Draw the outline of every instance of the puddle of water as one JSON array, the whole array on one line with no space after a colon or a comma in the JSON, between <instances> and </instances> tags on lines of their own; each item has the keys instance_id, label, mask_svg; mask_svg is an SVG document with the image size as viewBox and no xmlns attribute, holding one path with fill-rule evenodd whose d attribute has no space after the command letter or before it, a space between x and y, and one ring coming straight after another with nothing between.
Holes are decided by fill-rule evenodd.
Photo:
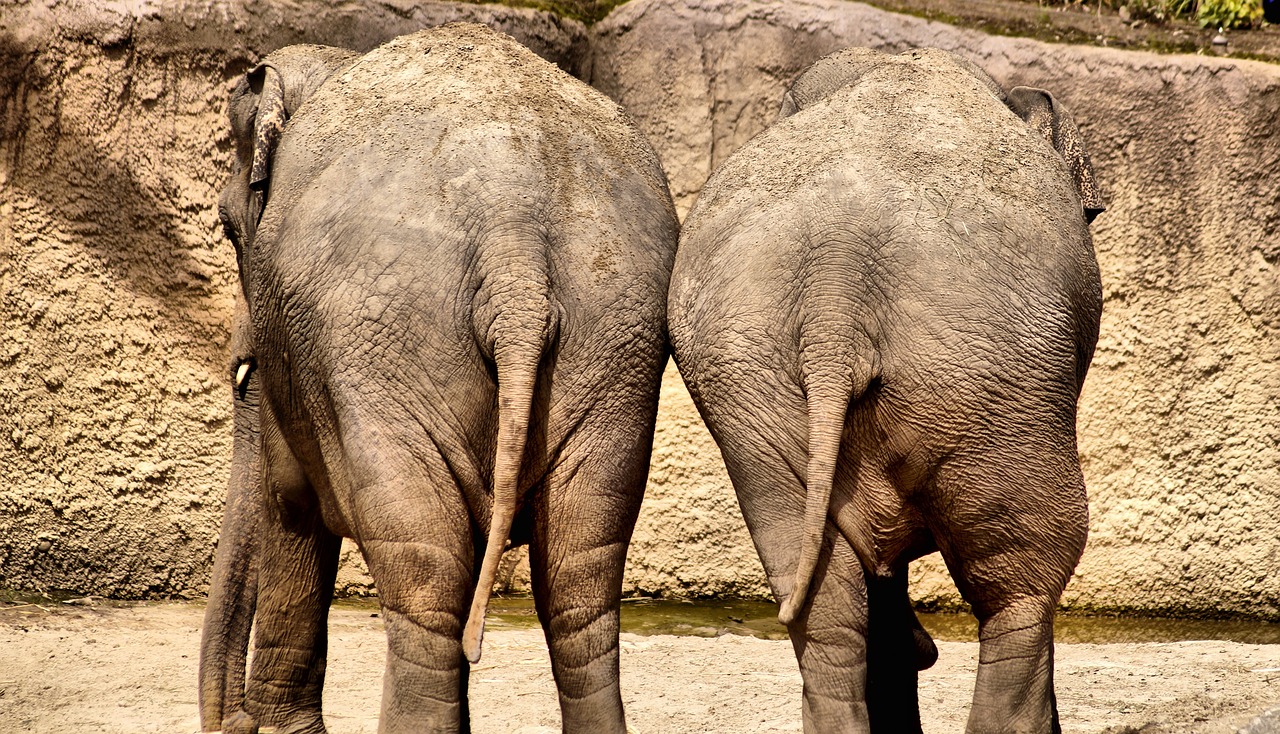
<instances>
[{"instance_id":1,"label":"puddle of water","mask_svg":"<svg viewBox=\"0 0 1280 734\"><path fill-rule=\"evenodd\" d=\"M764 639L788 640L785 628L777 620L777 606L771 603L747 601L664 601L633 601L623 605L622 626L624 631L640 634L670 634L712 637L727 633L746 635Z\"/></svg>"},{"instance_id":2,"label":"puddle of water","mask_svg":"<svg viewBox=\"0 0 1280 734\"><path fill-rule=\"evenodd\" d=\"M622 601L622 631L643 635L665 634L707 637L732 634L779 640L788 638L784 629L776 620L777 606L768 602L731 600L654 600L641 598ZM1195 640L1217 640L1251 644L1280 644L1280 623L1243 620L1226 621L1060 615L1055 620L1056 642L1104 644L1173 642ZM33 608L62 608L64 604L98 607L128 607L161 603L113 601L97 597L72 598L71 594L37 594L0 590L0 610ZM495 597L490 601L488 623L492 628L537 628L539 624L531 597ZM941 641L977 642L977 621L968 614L919 613L920 621L934 638ZM334 608L378 612L377 598L347 598L333 601Z\"/></svg>"},{"instance_id":3,"label":"puddle of water","mask_svg":"<svg viewBox=\"0 0 1280 734\"><path fill-rule=\"evenodd\" d=\"M1066 643L1124 643L1169 642L1196 640L1219 640L1250 644L1280 644L1280 624L1254 621L1236 620L1219 621L1205 620L1149 619L1138 618L1067 616L1059 615L1055 621L1055 640Z\"/></svg>"},{"instance_id":4,"label":"puddle of water","mask_svg":"<svg viewBox=\"0 0 1280 734\"><path fill-rule=\"evenodd\" d=\"M713 637L728 633L777 640L787 639L786 630L776 621L776 606L770 603L747 601L701 601L629 599L622 603L621 627L624 632L645 635L665 634L704 637ZM504 597L491 599L487 624L497 628L537 628L538 622L532 599Z\"/></svg>"},{"instance_id":5,"label":"puddle of water","mask_svg":"<svg viewBox=\"0 0 1280 734\"><path fill-rule=\"evenodd\" d=\"M1060 614L1055 619L1055 642L1071 644L1117 644L1156 643L1201 640L1217 640L1251 644L1280 644L1280 624L1243 620L1229 620L1225 621L1067 615ZM947 641L977 641L977 621L969 614L923 614L918 615L925 627L935 639Z\"/></svg>"},{"instance_id":6,"label":"puddle of water","mask_svg":"<svg viewBox=\"0 0 1280 734\"><path fill-rule=\"evenodd\" d=\"M712 637L728 633L768 639L786 639L786 631L776 620L777 606L768 602L738 601L627 600L622 604L622 631L643 635L666 634ZM1193 640L1219 640L1253 644L1280 644L1280 624L1254 621L1213 621L1059 615L1055 621L1055 638L1058 642L1103 644L1165 642ZM920 613L920 621L934 638L943 641L977 642L977 621L969 614ZM537 627L537 620L531 599L495 598L490 604L490 624L526 628Z\"/></svg>"}]
</instances>

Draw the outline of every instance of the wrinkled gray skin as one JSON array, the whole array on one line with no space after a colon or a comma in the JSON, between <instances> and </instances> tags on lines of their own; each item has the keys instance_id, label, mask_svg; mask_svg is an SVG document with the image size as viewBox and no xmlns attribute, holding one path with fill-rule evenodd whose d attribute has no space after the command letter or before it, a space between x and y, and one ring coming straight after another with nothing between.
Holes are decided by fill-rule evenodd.
<instances>
[{"instance_id":1,"label":"wrinkled gray skin","mask_svg":"<svg viewBox=\"0 0 1280 734\"><path fill-rule=\"evenodd\" d=\"M357 539L378 589L389 643L380 732L467 732L467 661L479 660L485 606L503 545L528 541L537 607L548 641L566 732L625 732L618 678L618 610L625 553L643 493L665 352L665 298L679 225L657 159L615 104L507 38L480 26L454 25L403 37L362 57L322 46L294 46L272 54L235 88L229 110L241 166L220 199L220 214L237 250L246 307L239 312L231 373L236 395L233 470L202 642L201 713L205 730L320 732L326 621L341 535ZM253 667L245 681L245 655L251 622L255 627Z\"/></svg>"},{"instance_id":2,"label":"wrinkled gray skin","mask_svg":"<svg viewBox=\"0 0 1280 734\"><path fill-rule=\"evenodd\" d=\"M1052 685L1052 614L1085 544L1088 508L1074 434L1077 400L1096 341L1101 307L1099 276L1085 217L1102 210L1093 174L1068 113L1044 91L1019 87L1008 94L969 62L934 49L893 56L852 48L823 59L797 80L785 99L781 120L743 147L714 173L685 221L668 299L669 326L677 365L721 451L795 649L804 682L803 714L805 732L918 732L917 671L933 663L936 652L914 618L906 588L908 562L938 549L980 623L981 653L969 732L1058 732Z\"/></svg>"}]
</instances>

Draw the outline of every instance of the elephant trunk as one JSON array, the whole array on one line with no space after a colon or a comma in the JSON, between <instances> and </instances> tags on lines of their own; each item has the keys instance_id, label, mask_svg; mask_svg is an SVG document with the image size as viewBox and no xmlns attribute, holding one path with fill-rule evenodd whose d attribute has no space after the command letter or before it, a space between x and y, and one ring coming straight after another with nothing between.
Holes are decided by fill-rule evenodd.
<instances>
[{"instance_id":1,"label":"elephant trunk","mask_svg":"<svg viewBox=\"0 0 1280 734\"><path fill-rule=\"evenodd\" d=\"M496 350L498 393L498 432L493 479L493 497L487 541L479 575L463 637L463 652L472 664L479 662L487 607L496 577L499 563L511 530L517 507L520 476L543 342L541 338L527 347L523 345Z\"/></svg>"},{"instance_id":2,"label":"elephant trunk","mask_svg":"<svg viewBox=\"0 0 1280 734\"><path fill-rule=\"evenodd\" d=\"M258 483L261 467L258 420L259 400L257 379L252 370L242 373L237 364L235 390L236 396L232 469L202 632L199 668L199 706L202 730L215 731L223 728L223 722L243 710L247 653L257 598L257 523L262 510Z\"/></svg>"}]
</instances>

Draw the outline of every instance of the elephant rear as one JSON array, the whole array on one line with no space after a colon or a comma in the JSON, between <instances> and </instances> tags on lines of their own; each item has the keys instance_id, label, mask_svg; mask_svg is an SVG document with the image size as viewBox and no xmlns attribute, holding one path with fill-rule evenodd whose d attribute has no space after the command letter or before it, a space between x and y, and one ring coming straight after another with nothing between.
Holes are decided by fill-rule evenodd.
<instances>
[{"instance_id":1,"label":"elephant rear","mask_svg":"<svg viewBox=\"0 0 1280 734\"><path fill-rule=\"evenodd\" d=\"M1048 723L1050 667L1045 647L1054 605L1083 548L1088 513L1075 445L1075 404L1096 342L1101 303L1099 279L1085 214L1097 210L1087 158L1074 170L1054 146L1056 135L1075 126L1048 93L1018 92L1019 105L1043 98L1048 117L1023 114L985 73L942 52L914 52L897 57L850 49L823 60L793 86L780 120L717 168L685 222L672 279L669 320L675 356L687 385L720 448L800 658L807 690L824 690L824 665L888 665L871 679L909 681L914 709L914 671L901 671L902 649L874 653L906 631L864 638L867 604L904 609L906 564L940 548L960 588L992 635L1037 650L1025 663L983 665L971 722L1018 722L1033 731ZM852 715L817 693L806 697L806 722L840 722ZM1022 704L991 701L1000 682L1034 679ZM850 637L838 646L810 635L810 620L847 625ZM919 730L918 716L882 710L870 717L888 730ZM867 574L864 580L831 570L851 563ZM823 649L809 661L802 650Z\"/></svg>"},{"instance_id":2,"label":"elephant rear","mask_svg":"<svg viewBox=\"0 0 1280 734\"><path fill-rule=\"evenodd\" d=\"M990 415L1035 414L1016 422L1019 431L1049 420L1060 444L1074 439L1074 406L1096 342L1101 299L1098 271L1078 192L1060 157L967 69L927 55L923 61L883 63L763 132L717 170L685 223L672 281L670 325L678 363L717 360L730 364L756 361L788 365L785 375L804 395L834 380L875 387L875 410L864 416L895 437L885 449L948 454L973 431L991 432ZM754 355L744 352L741 335L750 334Z\"/></svg>"},{"instance_id":3,"label":"elephant rear","mask_svg":"<svg viewBox=\"0 0 1280 734\"><path fill-rule=\"evenodd\" d=\"M388 730L467 727L465 659L478 661L485 607L507 541L530 542L536 595L561 689L566 729L623 731L617 679L617 613L624 555L644 485L664 358L665 295L676 238L676 216L656 157L616 105L515 42L480 26L443 26L396 40L335 69L301 104L291 104L286 80L278 118L263 77L252 158L269 146L267 174L227 188L247 201L238 223L262 219L239 252L268 420L282 446L265 481L273 500L286 474L299 512L321 514L325 530L356 538L378 586L390 644L382 727Z\"/></svg>"}]
</instances>

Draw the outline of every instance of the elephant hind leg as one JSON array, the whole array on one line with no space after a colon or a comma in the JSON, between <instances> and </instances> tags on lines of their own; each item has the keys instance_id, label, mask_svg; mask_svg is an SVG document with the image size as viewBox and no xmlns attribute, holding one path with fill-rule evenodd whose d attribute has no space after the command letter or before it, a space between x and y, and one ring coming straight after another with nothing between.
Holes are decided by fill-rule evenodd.
<instances>
[{"instance_id":1,"label":"elephant hind leg","mask_svg":"<svg viewBox=\"0 0 1280 734\"><path fill-rule=\"evenodd\" d=\"M1059 734L1060 730L1053 687L1053 617L1061 591L1036 595L1017 595L973 606L979 622L979 662L973 702L966 730L968 734L1010 733Z\"/></svg>"},{"instance_id":2,"label":"elephant hind leg","mask_svg":"<svg viewBox=\"0 0 1280 734\"><path fill-rule=\"evenodd\" d=\"M874 731L895 731L892 727L876 728L869 708L869 638L868 591L862 566L849 541L828 522L809 593L788 629L803 681L802 712L804 734L864 734ZM776 599L786 599L792 592L800 552L805 506L804 488L786 460L774 448L758 443L740 446L731 438L722 445L729 446L733 458L727 462L751 534Z\"/></svg>"},{"instance_id":3,"label":"elephant hind leg","mask_svg":"<svg viewBox=\"0 0 1280 734\"><path fill-rule=\"evenodd\" d=\"M461 646L463 623L474 587L475 551L471 517L463 494L440 453L429 442L413 445L393 434L370 432L343 436L348 455L345 476L360 477L362 482L350 489L352 530L378 590L387 641L387 652L379 730L383 734L419 733L448 734L470 731L467 692L469 671ZM353 425L383 425L384 421L347 421Z\"/></svg>"},{"instance_id":4,"label":"elephant hind leg","mask_svg":"<svg viewBox=\"0 0 1280 734\"><path fill-rule=\"evenodd\" d=\"M649 411L638 405L629 418L622 419L623 412L592 410L568 440L532 501L534 510L530 561L537 612L546 636L561 709L563 731L625 734L626 726L619 677L619 650L620 596L627 549L644 491L653 428Z\"/></svg>"},{"instance_id":5,"label":"elephant hind leg","mask_svg":"<svg viewBox=\"0 0 1280 734\"><path fill-rule=\"evenodd\" d=\"M689 384L722 452L749 531L776 600L782 602L793 595L805 530L808 409L801 388L764 362L734 365L742 371L720 370L692 374L702 376ZM788 629L803 680L802 705L805 734L864 734L872 730L867 707L867 592L862 566L849 541L828 520L809 592Z\"/></svg>"},{"instance_id":6,"label":"elephant hind leg","mask_svg":"<svg viewBox=\"0 0 1280 734\"><path fill-rule=\"evenodd\" d=\"M1053 690L1053 613L1057 598L1028 597L1013 601L993 612L983 614L979 623L980 653L974 700L966 730L970 734L1000 732L1059 733L1060 729Z\"/></svg>"},{"instance_id":7,"label":"elephant hind leg","mask_svg":"<svg viewBox=\"0 0 1280 734\"><path fill-rule=\"evenodd\" d=\"M1014 455L984 456L938 474L949 511L944 528L935 528L935 537L960 591L973 608L979 622L980 654L974 700L966 731L970 734L1059 731L1053 688L1053 618L1056 606L1081 554L1087 532L1087 507L1082 477L1073 450L1056 453L1041 447Z\"/></svg>"},{"instance_id":8,"label":"elephant hind leg","mask_svg":"<svg viewBox=\"0 0 1280 734\"><path fill-rule=\"evenodd\" d=\"M916 729L897 727L902 720L897 711L873 708L869 696L888 692L901 681L883 678L874 685L871 679L873 659L869 625L867 589L861 565L847 539L828 529L814 577L815 584L799 615L788 628L803 680L802 714L805 734L862 734L868 732L919 732L918 713L914 715ZM876 714L889 723L882 726Z\"/></svg>"}]
</instances>

